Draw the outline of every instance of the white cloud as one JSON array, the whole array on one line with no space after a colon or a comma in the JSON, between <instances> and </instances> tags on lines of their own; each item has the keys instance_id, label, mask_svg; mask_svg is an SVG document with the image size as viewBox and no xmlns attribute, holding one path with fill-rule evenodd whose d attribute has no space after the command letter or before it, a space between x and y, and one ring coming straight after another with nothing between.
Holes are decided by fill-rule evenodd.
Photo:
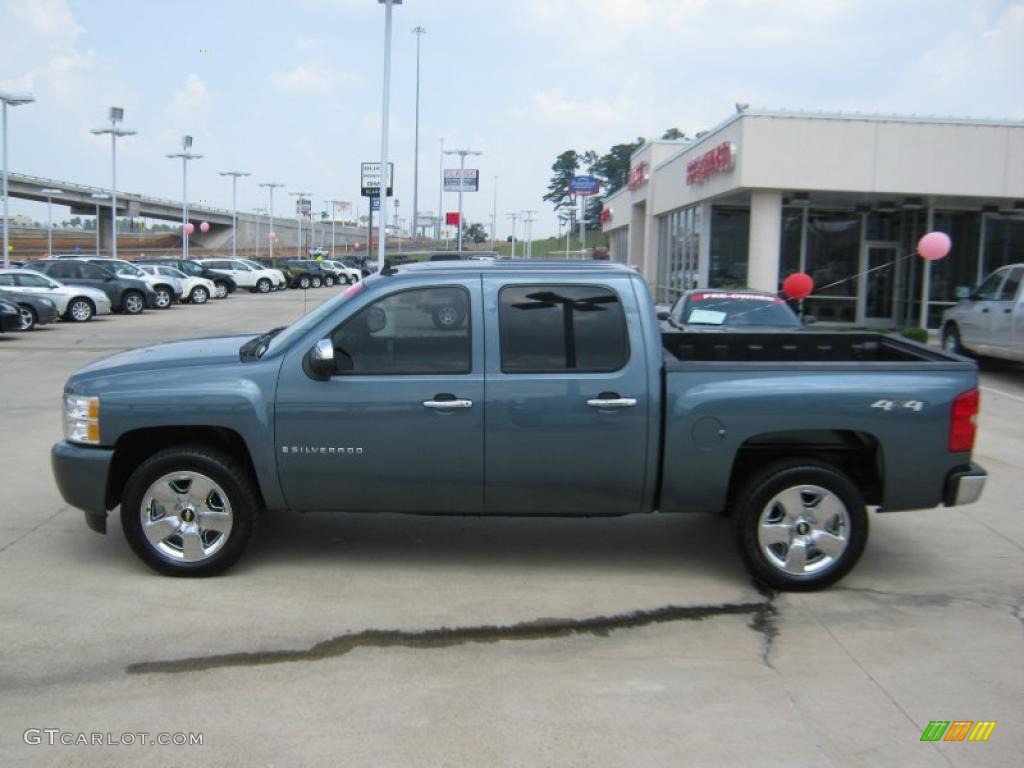
<instances>
[{"instance_id":1,"label":"white cloud","mask_svg":"<svg viewBox=\"0 0 1024 768\"><path fill-rule=\"evenodd\" d=\"M202 118L202 112L210 105L210 96L208 88L200 77L194 73L190 73L186 77L181 88L175 92L170 103L167 108L167 112L174 117Z\"/></svg>"},{"instance_id":2,"label":"white cloud","mask_svg":"<svg viewBox=\"0 0 1024 768\"><path fill-rule=\"evenodd\" d=\"M318 92L328 92L334 88L339 78L325 68L309 63L302 63L290 70L280 71L271 74L271 81L273 85L284 90L293 91Z\"/></svg>"}]
</instances>

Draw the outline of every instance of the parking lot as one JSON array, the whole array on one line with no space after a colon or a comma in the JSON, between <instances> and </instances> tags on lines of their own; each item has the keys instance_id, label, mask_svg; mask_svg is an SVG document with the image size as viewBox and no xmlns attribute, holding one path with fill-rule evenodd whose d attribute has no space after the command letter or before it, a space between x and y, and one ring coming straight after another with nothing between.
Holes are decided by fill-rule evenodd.
<instances>
[{"instance_id":1,"label":"parking lot","mask_svg":"<svg viewBox=\"0 0 1024 768\"><path fill-rule=\"evenodd\" d=\"M270 328L286 324L339 291L326 289L256 295L241 293L201 306L99 318L0 336L0 478L4 479L0 521L0 637L0 765L206 765L525 766L661 765L1018 766L1024 745L1024 450L1024 367L985 365L977 459L991 473L983 499L973 506L873 516L868 550L853 573L831 590L812 594L765 594L753 586L732 547L728 519L711 517L653 516L610 519L488 519L279 513L264 516L254 546L243 561L224 576L203 580L173 579L152 574L130 551L114 518L105 537L87 530L80 512L64 505L51 478L48 450L61 436L60 396L67 374L99 356L163 340ZM190 746L25 744L26 728L76 733L203 733L203 744ZM922 731L931 720L993 720L999 723L986 743L920 742Z\"/></svg>"}]
</instances>

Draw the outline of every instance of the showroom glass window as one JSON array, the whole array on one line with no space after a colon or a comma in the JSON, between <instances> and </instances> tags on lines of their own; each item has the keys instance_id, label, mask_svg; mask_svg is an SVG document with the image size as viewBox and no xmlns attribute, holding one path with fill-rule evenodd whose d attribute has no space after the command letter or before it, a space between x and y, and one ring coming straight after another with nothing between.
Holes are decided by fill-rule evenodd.
<instances>
[{"instance_id":1,"label":"showroom glass window","mask_svg":"<svg viewBox=\"0 0 1024 768\"><path fill-rule=\"evenodd\" d=\"M749 209L720 206L713 206L712 211L712 220L710 234L710 263L709 286L720 288L741 288L747 285L750 218Z\"/></svg>"},{"instance_id":2,"label":"showroom glass window","mask_svg":"<svg viewBox=\"0 0 1024 768\"><path fill-rule=\"evenodd\" d=\"M861 215L851 211L833 211L813 210L808 213L806 271L812 277L815 285L814 294L805 301L804 310L823 321L838 322L854 322L856 318L856 306L857 276L859 272L861 237Z\"/></svg>"},{"instance_id":3,"label":"showroom glass window","mask_svg":"<svg viewBox=\"0 0 1024 768\"><path fill-rule=\"evenodd\" d=\"M426 375L465 374L471 372L471 348L470 297L466 288L444 286L401 291L384 297L366 306L335 329L331 334L338 370L341 375Z\"/></svg>"},{"instance_id":4,"label":"showroom glass window","mask_svg":"<svg viewBox=\"0 0 1024 768\"><path fill-rule=\"evenodd\" d=\"M953 248L945 258L932 262L930 268L929 303L929 327L936 328L940 326L943 312L958 302L957 289L968 291L976 284L979 269L978 254L981 220L981 214L976 212L935 211L932 229L948 233L953 243Z\"/></svg>"},{"instance_id":5,"label":"showroom glass window","mask_svg":"<svg viewBox=\"0 0 1024 768\"><path fill-rule=\"evenodd\" d=\"M499 295L499 319L502 372L507 373L597 373L617 371L625 365L629 356L628 333L623 309L617 293L605 287L582 285L516 285L503 287Z\"/></svg>"}]
</instances>

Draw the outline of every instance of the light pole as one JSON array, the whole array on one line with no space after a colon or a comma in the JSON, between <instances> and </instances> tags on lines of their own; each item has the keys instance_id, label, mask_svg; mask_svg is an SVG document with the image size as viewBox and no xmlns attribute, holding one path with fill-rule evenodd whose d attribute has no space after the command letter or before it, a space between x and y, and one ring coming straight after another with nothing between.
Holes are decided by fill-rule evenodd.
<instances>
[{"instance_id":1,"label":"light pole","mask_svg":"<svg viewBox=\"0 0 1024 768\"><path fill-rule=\"evenodd\" d=\"M383 272L385 264L386 246L387 198L387 184L389 175L388 154L389 114L392 20L392 12L394 4L401 4L402 0L377 0L385 6L384 56L383 79L381 141L381 151L380 172L381 176L380 191L380 235L378 243L378 271Z\"/></svg>"},{"instance_id":2,"label":"light pole","mask_svg":"<svg viewBox=\"0 0 1024 768\"><path fill-rule=\"evenodd\" d=\"M95 243L96 255L98 258L100 255L100 201L111 198L107 193L93 193L89 196L96 201Z\"/></svg>"},{"instance_id":3,"label":"light pole","mask_svg":"<svg viewBox=\"0 0 1024 768\"><path fill-rule=\"evenodd\" d=\"M262 207L253 209L256 215L256 259L260 259L260 250L261 246L260 235L260 218L262 214L267 212L267 209Z\"/></svg>"},{"instance_id":4,"label":"light pole","mask_svg":"<svg viewBox=\"0 0 1024 768\"><path fill-rule=\"evenodd\" d=\"M219 175L232 177L232 257L234 260L237 256L237 195L237 181L239 177L243 177L251 175L249 172L235 171L228 171L224 172L219 172Z\"/></svg>"},{"instance_id":5,"label":"light pole","mask_svg":"<svg viewBox=\"0 0 1024 768\"><path fill-rule=\"evenodd\" d=\"M521 217L521 213L509 213L505 216L512 220L512 244L511 257L515 259L516 233L516 222Z\"/></svg>"},{"instance_id":6,"label":"light pole","mask_svg":"<svg viewBox=\"0 0 1024 768\"><path fill-rule=\"evenodd\" d=\"M463 189L465 180L462 176L461 172L465 167L465 157L468 155L481 155L482 152L473 150L461 149L456 150L446 150L445 154L460 155L459 201L458 243L457 249L460 253L462 251L464 222L463 219Z\"/></svg>"},{"instance_id":7,"label":"light pole","mask_svg":"<svg viewBox=\"0 0 1024 768\"><path fill-rule=\"evenodd\" d=\"M168 158L181 158L182 162L182 179L183 183L182 204L182 259L188 259L188 241L189 233L186 231L188 222L187 189L187 164L189 160L196 159L201 159L202 155L191 153L192 140L192 136L182 136L182 152L166 154Z\"/></svg>"},{"instance_id":8,"label":"light pole","mask_svg":"<svg viewBox=\"0 0 1024 768\"><path fill-rule=\"evenodd\" d=\"M439 174L439 186L438 209L437 220L435 228L435 240L439 242L441 234L442 218L444 216L443 203L444 179L444 137L440 137Z\"/></svg>"},{"instance_id":9,"label":"light pole","mask_svg":"<svg viewBox=\"0 0 1024 768\"><path fill-rule=\"evenodd\" d=\"M263 183L259 183L258 186L267 188L269 192L269 228L268 236L274 233L274 217L273 196L274 188L286 186L282 183L274 182L267 182ZM274 247L274 238L269 238L269 258L273 261Z\"/></svg>"},{"instance_id":10,"label":"light pole","mask_svg":"<svg viewBox=\"0 0 1024 768\"><path fill-rule=\"evenodd\" d=\"M419 127L420 105L420 58L421 36L427 32L423 26L416 26L412 31L416 36L416 69L415 102L414 174L413 206L412 223L412 233L414 238L416 237L418 210L418 175L419 153Z\"/></svg>"},{"instance_id":11,"label":"light pole","mask_svg":"<svg viewBox=\"0 0 1024 768\"><path fill-rule=\"evenodd\" d=\"M498 175L493 176L494 181L493 200L492 206L491 225L491 234L492 250L496 248L496 222L497 200Z\"/></svg>"},{"instance_id":12,"label":"light pole","mask_svg":"<svg viewBox=\"0 0 1024 768\"><path fill-rule=\"evenodd\" d=\"M331 204L331 250L330 252L332 261L335 257L335 231L336 213L338 205L345 201L331 199L324 202Z\"/></svg>"},{"instance_id":13,"label":"light pole","mask_svg":"<svg viewBox=\"0 0 1024 768\"><path fill-rule=\"evenodd\" d=\"M48 225L47 229L48 235L48 247L47 256L48 258L52 257L52 195L62 193L64 190L53 188L44 188L41 192L47 196Z\"/></svg>"},{"instance_id":14,"label":"light pole","mask_svg":"<svg viewBox=\"0 0 1024 768\"><path fill-rule=\"evenodd\" d=\"M302 203L306 197L312 193L306 192L289 192L288 194L296 197L296 209L299 227L298 228L297 259L302 259L302 220L303 216L302 207Z\"/></svg>"},{"instance_id":15,"label":"light pole","mask_svg":"<svg viewBox=\"0 0 1024 768\"><path fill-rule=\"evenodd\" d=\"M18 106L35 102L35 97L29 94L13 94L0 91L0 102L2 102L2 128L3 132L2 145L2 183L3 205L3 266L8 269L10 260L9 235L8 186L8 157L7 140L8 136L7 117L7 106Z\"/></svg>"},{"instance_id":16,"label":"light pole","mask_svg":"<svg viewBox=\"0 0 1024 768\"><path fill-rule=\"evenodd\" d=\"M532 217L536 210L522 210L524 225L524 233L525 237L524 256L528 259L532 259L532 224L536 219Z\"/></svg>"},{"instance_id":17,"label":"light pole","mask_svg":"<svg viewBox=\"0 0 1024 768\"><path fill-rule=\"evenodd\" d=\"M111 134L112 162L112 238L111 242L113 258L117 258L117 189L116 166L116 139L119 137L135 135L137 131L118 128L118 124L123 120L124 109L117 107L110 107L108 115L111 124L110 128L94 129L90 131L95 135Z\"/></svg>"}]
</instances>

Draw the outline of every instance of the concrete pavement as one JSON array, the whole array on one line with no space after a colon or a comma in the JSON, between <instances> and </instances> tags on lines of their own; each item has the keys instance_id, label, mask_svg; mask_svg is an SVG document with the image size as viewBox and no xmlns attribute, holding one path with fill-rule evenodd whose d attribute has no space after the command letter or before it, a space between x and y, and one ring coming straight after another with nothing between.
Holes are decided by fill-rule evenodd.
<instances>
[{"instance_id":1,"label":"concrete pavement","mask_svg":"<svg viewBox=\"0 0 1024 768\"><path fill-rule=\"evenodd\" d=\"M439 519L391 516L266 515L249 555L224 577L202 580L169 579L153 574L130 552L116 523L104 537L86 529L80 512L65 507L50 477L48 447L61 436L60 395L67 374L100 355L157 341L282 325L336 292L325 290L236 296L224 301L0 337L0 474L3 490L0 506L0 765L449 766L740 765L763 766L1018 766L1024 743L1024 508L1024 370L1011 366L985 367L977 459L992 474L982 502L966 507L872 516L867 552L852 574L831 590L809 595L764 595L752 586L731 544L727 519L659 516L591 520ZM104 734L202 732L202 746L26 744L22 734L29 728ZM987 743L921 743L920 735L930 720L997 720Z\"/></svg>"}]
</instances>

